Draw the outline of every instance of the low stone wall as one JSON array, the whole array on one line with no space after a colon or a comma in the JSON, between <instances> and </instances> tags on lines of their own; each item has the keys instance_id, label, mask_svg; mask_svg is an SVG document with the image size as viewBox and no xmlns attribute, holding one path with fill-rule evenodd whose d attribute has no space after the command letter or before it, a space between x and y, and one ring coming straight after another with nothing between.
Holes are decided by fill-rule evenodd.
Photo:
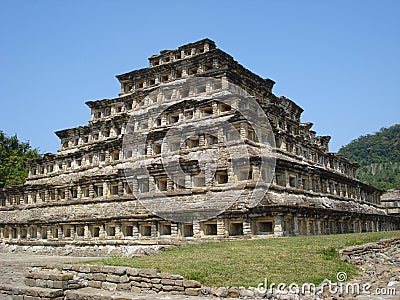
<instances>
[{"instance_id":1,"label":"low stone wall","mask_svg":"<svg viewBox=\"0 0 400 300\"><path fill-rule=\"evenodd\" d=\"M169 292L188 295L199 295L201 292L201 284L193 280L185 280L181 275L177 275L165 273L152 269L140 269L123 267L108 266L55 264L42 267L33 267L26 276L25 284L34 287L53 288L65 290L76 289L84 287L89 287L111 291L126 291L134 293L143 292Z\"/></svg>"},{"instance_id":2,"label":"low stone wall","mask_svg":"<svg viewBox=\"0 0 400 300\"><path fill-rule=\"evenodd\" d=\"M103 245L99 244L95 245L87 244L78 245L57 243L37 245L32 245L1 243L0 246L0 253L24 253L31 254L54 255L64 256L97 257L115 256L122 257L130 257L155 254L167 248L174 247L173 245L125 245L117 244L113 245L107 244Z\"/></svg>"},{"instance_id":3,"label":"low stone wall","mask_svg":"<svg viewBox=\"0 0 400 300\"><path fill-rule=\"evenodd\" d=\"M354 263L361 257L369 253L376 252L381 252L385 249L391 247L400 247L400 238L392 238L390 239L384 239L377 242L374 242L361 245L347 247L339 251L342 260Z\"/></svg>"},{"instance_id":4,"label":"low stone wall","mask_svg":"<svg viewBox=\"0 0 400 300\"><path fill-rule=\"evenodd\" d=\"M124 292L135 294L140 293L165 293L190 296L203 296L254 298L262 296L255 288L233 287L210 287L202 286L198 281L186 279L180 275L164 273L154 269L141 269L124 267L68 264L50 264L45 266L33 267L26 275L25 284L34 289L48 289L59 297L61 292L67 297L72 294L79 299L79 289L91 288L99 291ZM18 295L18 291L14 290L14 295ZM41 298L36 299L47 299L52 297ZM77 290L73 293L71 290Z\"/></svg>"}]
</instances>

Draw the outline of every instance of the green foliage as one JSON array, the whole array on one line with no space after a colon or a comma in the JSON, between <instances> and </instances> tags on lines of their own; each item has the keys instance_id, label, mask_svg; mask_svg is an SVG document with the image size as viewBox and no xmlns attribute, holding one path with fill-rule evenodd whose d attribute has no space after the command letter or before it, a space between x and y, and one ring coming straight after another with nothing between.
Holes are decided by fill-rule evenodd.
<instances>
[{"instance_id":1,"label":"green foliage","mask_svg":"<svg viewBox=\"0 0 400 300\"><path fill-rule=\"evenodd\" d=\"M0 129L0 188L8 186L18 185L23 184L27 176L28 172L24 162L25 159L30 158L39 158L40 156L37 149L32 149L29 143L20 142L16 135L10 137L6 136Z\"/></svg>"},{"instance_id":2,"label":"green foliage","mask_svg":"<svg viewBox=\"0 0 400 300\"><path fill-rule=\"evenodd\" d=\"M359 163L360 167L356 174L359 179L364 182L372 185L378 188L383 189L400 188L400 124L398 124L387 128L383 128L377 133L359 137L340 149L338 153L351 160Z\"/></svg>"}]
</instances>

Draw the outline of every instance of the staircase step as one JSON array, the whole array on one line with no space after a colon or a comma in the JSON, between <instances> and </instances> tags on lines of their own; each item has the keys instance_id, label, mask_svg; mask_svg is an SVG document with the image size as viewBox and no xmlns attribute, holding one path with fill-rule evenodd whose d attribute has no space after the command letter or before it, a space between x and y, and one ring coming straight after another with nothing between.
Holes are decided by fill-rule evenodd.
<instances>
[{"instance_id":1,"label":"staircase step","mask_svg":"<svg viewBox=\"0 0 400 300\"><path fill-rule=\"evenodd\" d=\"M51 270L47 270L43 271L39 271L29 272L25 274L25 278L38 279L46 280L61 281L67 281L73 279L73 274L69 273L63 273Z\"/></svg>"},{"instance_id":2,"label":"staircase step","mask_svg":"<svg viewBox=\"0 0 400 300\"><path fill-rule=\"evenodd\" d=\"M0 284L0 293L12 296L28 296L35 297L39 299L44 298L49 299L60 300L64 299L64 291L61 289L57 289L37 287L33 287L22 285L6 285ZM14 299L14 297L10 298Z\"/></svg>"},{"instance_id":3,"label":"staircase step","mask_svg":"<svg viewBox=\"0 0 400 300\"><path fill-rule=\"evenodd\" d=\"M25 278L24 281L25 285L33 287L38 287L54 289L64 289L62 290L80 288L84 286L79 280L75 280L73 274L68 272L54 269L48 270L50 269L45 269L33 268L32 270L25 274Z\"/></svg>"}]
</instances>

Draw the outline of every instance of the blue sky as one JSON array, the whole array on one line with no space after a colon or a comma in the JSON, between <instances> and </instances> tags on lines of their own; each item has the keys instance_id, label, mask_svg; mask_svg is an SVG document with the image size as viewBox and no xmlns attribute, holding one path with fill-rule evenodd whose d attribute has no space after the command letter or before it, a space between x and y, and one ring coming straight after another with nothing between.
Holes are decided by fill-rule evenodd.
<instances>
[{"instance_id":1,"label":"blue sky","mask_svg":"<svg viewBox=\"0 0 400 300\"><path fill-rule=\"evenodd\" d=\"M207 37L214 40L219 48L231 54L236 60L256 74L276 80L274 94L287 96L303 108L302 122L311 121L318 135L332 135L331 151L335 151L357 137L400 122L400 1L349 1L190 1L103 1L99 0L63 1L35 1L1 0L0 5L0 129L11 135L16 133L21 140L30 142L42 152L57 152L60 143L53 131L87 124L91 113L84 103L89 100L117 97L120 88L115 75L147 66L147 58L163 49L174 49L181 45Z\"/></svg>"}]
</instances>

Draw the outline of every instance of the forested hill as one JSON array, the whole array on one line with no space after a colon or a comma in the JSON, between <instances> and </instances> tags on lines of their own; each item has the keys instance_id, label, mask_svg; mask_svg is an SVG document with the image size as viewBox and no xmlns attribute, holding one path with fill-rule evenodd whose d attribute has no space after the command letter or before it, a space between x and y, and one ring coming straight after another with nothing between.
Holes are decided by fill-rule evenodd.
<instances>
[{"instance_id":1,"label":"forested hill","mask_svg":"<svg viewBox=\"0 0 400 300\"><path fill-rule=\"evenodd\" d=\"M338 153L351 160L359 163L360 167L357 173L357 177L362 181L382 189L400 188L400 124L398 124L387 128L383 128L377 133L359 137L340 149Z\"/></svg>"}]
</instances>

